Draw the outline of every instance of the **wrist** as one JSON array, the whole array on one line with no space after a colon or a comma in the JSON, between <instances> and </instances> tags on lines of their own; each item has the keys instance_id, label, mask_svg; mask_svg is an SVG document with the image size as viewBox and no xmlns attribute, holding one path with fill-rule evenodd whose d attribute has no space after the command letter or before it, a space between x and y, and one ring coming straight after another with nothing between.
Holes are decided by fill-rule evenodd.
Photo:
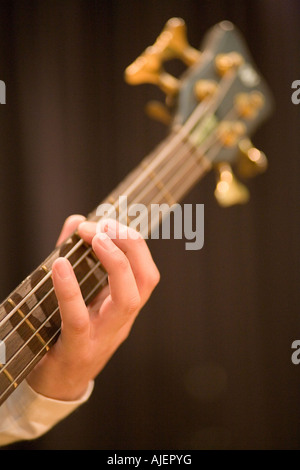
<instances>
[{"instance_id":1,"label":"wrist","mask_svg":"<svg viewBox=\"0 0 300 470\"><path fill-rule=\"evenodd\" d=\"M37 393L47 398L60 401L75 401L80 400L87 390L89 384L89 380L77 380L74 378L68 377L68 374L62 374L52 371L46 371L38 366L27 377L27 384Z\"/></svg>"}]
</instances>

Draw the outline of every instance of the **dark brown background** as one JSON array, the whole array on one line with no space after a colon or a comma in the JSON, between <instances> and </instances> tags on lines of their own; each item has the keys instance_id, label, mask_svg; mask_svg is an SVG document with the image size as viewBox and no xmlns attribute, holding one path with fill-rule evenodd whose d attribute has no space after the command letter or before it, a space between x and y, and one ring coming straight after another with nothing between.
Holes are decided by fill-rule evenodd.
<instances>
[{"instance_id":1,"label":"dark brown background","mask_svg":"<svg viewBox=\"0 0 300 470\"><path fill-rule=\"evenodd\" d=\"M142 312L128 341L123 345L97 380L94 393L88 403L38 441L11 446L17 449L232 449L299 448L300 386L300 368L291 363L291 343L300 337L299 304L299 195L299 116L300 108L291 104L291 82L300 78L300 2L296 0L176 0L32 1L2 1L0 5L0 78L7 84L7 104L0 107L0 208L1 230L0 234L1 292L2 299L50 253L65 217L72 213L89 213L165 134L163 127L147 119L143 110L147 100L162 96L153 86L130 87L123 82L124 68L152 43L169 17L180 16L187 22L190 42L197 47L209 27L224 19L232 20L245 36L259 68L271 86L276 100L276 113L256 135L254 142L268 154L270 166L266 174L249 183L253 199L247 206L225 210L218 207L213 197L214 177L210 175L186 198L185 203L205 203L205 247L199 252L186 252L183 241L150 241L149 245L161 272L162 280L151 300Z\"/></svg>"}]
</instances>

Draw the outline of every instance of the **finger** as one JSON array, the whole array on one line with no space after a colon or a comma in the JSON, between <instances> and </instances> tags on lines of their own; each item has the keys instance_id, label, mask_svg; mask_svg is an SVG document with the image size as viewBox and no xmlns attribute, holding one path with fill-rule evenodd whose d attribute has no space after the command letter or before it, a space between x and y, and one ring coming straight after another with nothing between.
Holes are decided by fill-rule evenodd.
<instances>
[{"instance_id":1,"label":"finger","mask_svg":"<svg viewBox=\"0 0 300 470\"><path fill-rule=\"evenodd\" d=\"M114 220L110 219L110 220L103 221L102 226L104 231L111 237L113 237L114 242L126 255L129 261L135 277L143 302L147 300L160 279L160 275L146 242L142 236L135 229L120 224Z\"/></svg>"},{"instance_id":2,"label":"finger","mask_svg":"<svg viewBox=\"0 0 300 470\"><path fill-rule=\"evenodd\" d=\"M138 232L131 228L121 224L112 219L101 220L101 224L97 226L96 223L86 222L81 223L78 229L80 235L89 243L90 243L96 232L96 229L100 229L109 235L109 237L113 239L114 244L122 250L128 259L135 277L141 298L143 303L145 303L160 280L160 275L146 242Z\"/></svg>"},{"instance_id":3,"label":"finger","mask_svg":"<svg viewBox=\"0 0 300 470\"><path fill-rule=\"evenodd\" d=\"M91 244L93 239L96 234L98 226L96 222L82 221L78 226L78 233L80 237L84 239L87 243Z\"/></svg>"},{"instance_id":4,"label":"finger","mask_svg":"<svg viewBox=\"0 0 300 470\"><path fill-rule=\"evenodd\" d=\"M59 258L53 263L52 270L52 275L53 283L59 306L62 322L62 340L70 350L75 347L82 347L88 338L89 332L89 315L81 293L80 288L70 262L65 258Z\"/></svg>"},{"instance_id":5,"label":"finger","mask_svg":"<svg viewBox=\"0 0 300 470\"><path fill-rule=\"evenodd\" d=\"M105 301L105 303L110 302L113 304L111 306L120 318L124 318L137 312L141 305L141 301L135 278L128 259L125 255L105 233L95 235L92 241L92 246L95 253L106 270L108 275L110 290L110 295Z\"/></svg>"},{"instance_id":6,"label":"finger","mask_svg":"<svg viewBox=\"0 0 300 470\"><path fill-rule=\"evenodd\" d=\"M85 217L81 215L76 214L68 217L65 221L58 239L57 241L57 245L61 244L61 243L69 237L77 228L79 224L85 220Z\"/></svg>"}]
</instances>

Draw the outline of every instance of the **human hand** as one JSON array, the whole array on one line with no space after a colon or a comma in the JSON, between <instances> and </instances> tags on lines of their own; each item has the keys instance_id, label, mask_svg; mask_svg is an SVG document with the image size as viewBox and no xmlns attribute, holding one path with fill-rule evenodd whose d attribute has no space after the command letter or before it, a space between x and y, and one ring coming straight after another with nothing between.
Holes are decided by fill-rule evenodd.
<instances>
[{"instance_id":1,"label":"human hand","mask_svg":"<svg viewBox=\"0 0 300 470\"><path fill-rule=\"evenodd\" d=\"M100 234L96 234L96 223L84 222L84 217L75 215L67 219L58 240L58 244L68 237L78 226L78 233L86 242L91 244L96 255L107 271L109 283L87 307L84 302L78 283L70 263L66 258L58 258L52 265L52 277L55 291L59 304L62 323L60 336L55 344L41 360L27 378L28 383L37 392L52 399L71 401L80 398L87 388L89 381L95 378L104 367L116 350L127 337L140 310L147 301L159 280L159 273L144 239L133 230L112 220L106 221ZM114 238L111 234L118 234Z\"/></svg>"}]
</instances>

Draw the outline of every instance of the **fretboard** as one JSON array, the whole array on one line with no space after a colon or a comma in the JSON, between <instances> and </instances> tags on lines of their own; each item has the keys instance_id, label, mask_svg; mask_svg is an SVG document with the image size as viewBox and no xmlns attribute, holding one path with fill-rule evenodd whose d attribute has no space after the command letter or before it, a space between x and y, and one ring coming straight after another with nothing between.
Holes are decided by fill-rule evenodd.
<instances>
[{"instance_id":1,"label":"fretboard","mask_svg":"<svg viewBox=\"0 0 300 470\"><path fill-rule=\"evenodd\" d=\"M107 283L107 274L89 246L75 233L55 249L45 261L13 291L0 306L0 336L1 344L5 349L5 363L0 364L0 404L4 402L55 342L59 336L61 323L59 309L51 278L51 268L54 261L61 256L66 256L72 264L84 298L87 305L96 296ZM102 203L111 204L120 218L124 215L119 204L120 196L127 198L127 204L141 203L148 208L153 204L167 203L170 207L180 200L210 168L210 160L198 152L189 139L184 138L174 131L149 155L127 177ZM86 217L92 221L98 221L97 208ZM130 224L130 217L128 216L121 222Z\"/></svg>"}]
</instances>

